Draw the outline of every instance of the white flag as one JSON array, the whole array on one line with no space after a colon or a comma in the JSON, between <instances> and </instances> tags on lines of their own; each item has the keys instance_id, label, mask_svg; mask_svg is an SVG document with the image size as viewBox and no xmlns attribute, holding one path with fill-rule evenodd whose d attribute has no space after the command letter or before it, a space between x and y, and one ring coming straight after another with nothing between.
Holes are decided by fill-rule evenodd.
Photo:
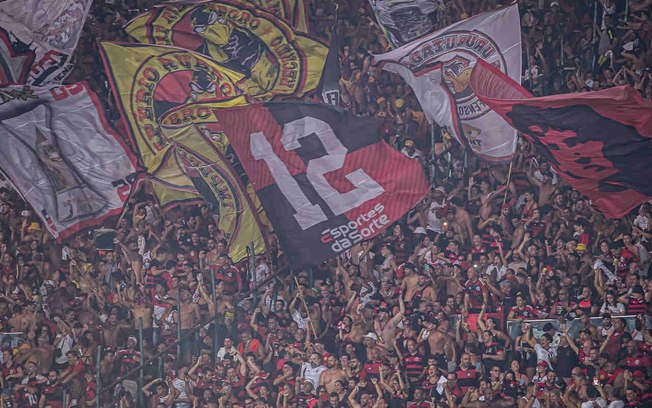
<instances>
[{"instance_id":1,"label":"white flag","mask_svg":"<svg viewBox=\"0 0 652 408\"><path fill-rule=\"evenodd\" d=\"M436 28L435 24L437 8L437 3L432 0L369 0L377 20L388 39L395 46L400 46L408 43L428 33Z\"/></svg>"},{"instance_id":2,"label":"white flag","mask_svg":"<svg viewBox=\"0 0 652 408\"><path fill-rule=\"evenodd\" d=\"M452 25L385 54L374 56L373 62L386 70L400 74L413 89L422 106L429 121L437 123L443 130L464 145L468 145L477 156L490 162L506 162L512 158L516 147L516 131L478 99L470 85L470 74L477 59L482 59L492 64L520 84L521 60L520 22L517 4L503 9L481 14Z\"/></svg>"},{"instance_id":3,"label":"white flag","mask_svg":"<svg viewBox=\"0 0 652 408\"><path fill-rule=\"evenodd\" d=\"M0 6L0 84L21 83L37 86L61 83L73 68L72 57L91 6L92 0L4 0Z\"/></svg>"},{"instance_id":4,"label":"white flag","mask_svg":"<svg viewBox=\"0 0 652 408\"><path fill-rule=\"evenodd\" d=\"M0 167L13 184L41 218L54 237L64 238L81 229L99 224L105 218L119 213L129 195L136 171L135 159L108 125L104 117L97 97L83 83L47 88L34 88L27 86L0 87Z\"/></svg>"}]
</instances>

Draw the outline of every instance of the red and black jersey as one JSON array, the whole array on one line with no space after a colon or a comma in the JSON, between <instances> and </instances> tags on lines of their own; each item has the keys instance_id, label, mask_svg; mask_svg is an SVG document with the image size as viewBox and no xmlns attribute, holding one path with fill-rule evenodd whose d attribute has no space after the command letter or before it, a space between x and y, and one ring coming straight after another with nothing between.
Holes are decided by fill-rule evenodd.
<instances>
[{"instance_id":1,"label":"red and black jersey","mask_svg":"<svg viewBox=\"0 0 652 408\"><path fill-rule=\"evenodd\" d=\"M627 357L625 360L626 367L631 373L635 373L637 371L641 371L645 372L648 367L652 366L652 360L649 356L645 355L641 355L639 356L631 357Z\"/></svg>"},{"instance_id":2,"label":"red and black jersey","mask_svg":"<svg viewBox=\"0 0 652 408\"><path fill-rule=\"evenodd\" d=\"M48 384L43 387L42 391L42 395L44 396L46 406L49 405L53 408L63 408L63 386L56 384L52 385Z\"/></svg>"},{"instance_id":3,"label":"red and black jersey","mask_svg":"<svg viewBox=\"0 0 652 408\"><path fill-rule=\"evenodd\" d=\"M137 350L131 351L127 349L122 349L116 352L116 356L120 362L120 371L122 375L123 375L134 369L138 366L140 359L140 354Z\"/></svg>"},{"instance_id":4,"label":"red and black jersey","mask_svg":"<svg viewBox=\"0 0 652 408\"><path fill-rule=\"evenodd\" d=\"M483 303L483 297L486 290L485 286L478 280L473 281L467 280L464 285L464 292L469 295L470 301L470 306L473 308L481 308Z\"/></svg>"},{"instance_id":5,"label":"red and black jersey","mask_svg":"<svg viewBox=\"0 0 652 408\"><path fill-rule=\"evenodd\" d=\"M517 306L513 306L509 312L513 312L513 318L516 319L526 320L529 319L533 319L535 316L533 308L529 305L525 305L522 309Z\"/></svg>"},{"instance_id":6,"label":"red and black jersey","mask_svg":"<svg viewBox=\"0 0 652 408\"><path fill-rule=\"evenodd\" d=\"M467 369L459 369L455 372L457 377L457 383L461 389L464 394L470 387L477 387L479 384L479 375L478 371L474 368Z\"/></svg>"},{"instance_id":7,"label":"red and black jersey","mask_svg":"<svg viewBox=\"0 0 652 408\"><path fill-rule=\"evenodd\" d=\"M382 363L378 361L368 360L364 365L359 375L361 379L367 379L369 375L372 375L379 376Z\"/></svg>"},{"instance_id":8,"label":"red and black jersey","mask_svg":"<svg viewBox=\"0 0 652 408\"><path fill-rule=\"evenodd\" d=\"M630 315L647 314L647 304L644 299L637 299L633 297L630 297L628 302L626 306L626 313Z\"/></svg>"},{"instance_id":9,"label":"red and black jersey","mask_svg":"<svg viewBox=\"0 0 652 408\"><path fill-rule=\"evenodd\" d=\"M424 355L418 353L414 355L409 354L405 356L403 360L405 368L405 372L408 379L411 383L416 382L421 375L427 363L427 361Z\"/></svg>"},{"instance_id":10,"label":"red and black jersey","mask_svg":"<svg viewBox=\"0 0 652 408\"><path fill-rule=\"evenodd\" d=\"M29 392L27 388L23 388L16 393L15 398L17 402L19 407L34 407L38 406L39 401L45 379L46 378L38 374L32 377L26 377L19 383L25 386L37 390L34 392Z\"/></svg>"},{"instance_id":11,"label":"red and black jersey","mask_svg":"<svg viewBox=\"0 0 652 408\"><path fill-rule=\"evenodd\" d=\"M603 386L607 384L613 385L614 382L620 373L624 372L624 370L620 368L617 368L614 372L610 374L603 369L600 369L598 373L598 377Z\"/></svg>"},{"instance_id":12,"label":"red and black jersey","mask_svg":"<svg viewBox=\"0 0 652 408\"><path fill-rule=\"evenodd\" d=\"M214 269L215 278L224 282L224 293L231 295L235 294L238 290L238 283L240 280L239 272L237 268L232 266L225 268L218 268Z\"/></svg>"}]
</instances>

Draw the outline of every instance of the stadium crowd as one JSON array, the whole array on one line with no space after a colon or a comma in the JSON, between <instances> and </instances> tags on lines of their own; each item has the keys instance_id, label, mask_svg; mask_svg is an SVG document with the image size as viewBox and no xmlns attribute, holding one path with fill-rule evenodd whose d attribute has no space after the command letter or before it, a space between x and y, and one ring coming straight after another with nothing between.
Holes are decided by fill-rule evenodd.
<instances>
[{"instance_id":1,"label":"stadium crowd","mask_svg":"<svg viewBox=\"0 0 652 408\"><path fill-rule=\"evenodd\" d=\"M533 146L521 139L512 166L489 166L466 154L458 144L431 130L410 88L397 76L370 66L370 55L390 49L365 0L309 0L312 34L327 38L338 2L342 101L349 112L382 120L385 139L406 155L422 162L433 184L429 196L398 223L373 240L362 242L332 261L314 268L290 271L279 245L249 263L233 264L225 251L228 244L203 203L162 211L146 189L133 196L115 228L114 250L99 248L94 231L77 235L63 246L56 244L26 203L9 186L0 189L0 242L1 406L10 407L289 407L520 407L652 407L652 362L650 252L652 240L652 206L647 202L622 219L606 219L579 192L566 185ZM586 91L627 84L652 98L650 0L520 0L524 62L523 85L538 95ZM96 0L79 46L77 68L68 81L88 80L104 100L110 118L119 119L98 57L96 39L123 40L122 23L151 5L144 1ZM501 5L493 0L438 0L437 24L441 27Z\"/></svg>"}]
</instances>

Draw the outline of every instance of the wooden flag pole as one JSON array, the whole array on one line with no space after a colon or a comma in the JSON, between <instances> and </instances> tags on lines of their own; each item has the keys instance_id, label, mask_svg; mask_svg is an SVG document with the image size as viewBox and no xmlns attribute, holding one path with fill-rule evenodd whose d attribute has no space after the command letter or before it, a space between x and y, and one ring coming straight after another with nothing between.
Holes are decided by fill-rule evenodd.
<instances>
[{"instance_id":1,"label":"wooden flag pole","mask_svg":"<svg viewBox=\"0 0 652 408\"><path fill-rule=\"evenodd\" d=\"M313 341L315 341L317 337L317 334L312 321L310 317L310 311L308 307L299 284L298 280L296 276L294 276L295 283L299 292L299 295L301 299L303 305L307 313L310 326L312 330L314 338Z\"/></svg>"}]
</instances>

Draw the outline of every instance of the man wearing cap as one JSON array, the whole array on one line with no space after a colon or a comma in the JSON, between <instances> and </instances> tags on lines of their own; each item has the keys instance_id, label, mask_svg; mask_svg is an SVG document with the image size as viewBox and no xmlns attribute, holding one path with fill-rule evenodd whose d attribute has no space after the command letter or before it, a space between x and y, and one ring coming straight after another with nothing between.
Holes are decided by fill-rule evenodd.
<instances>
[{"instance_id":1,"label":"man wearing cap","mask_svg":"<svg viewBox=\"0 0 652 408\"><path fill-rule=\"evenodd\" d=\"M418 160L422 165L425 165L425 160L423 152L416 148L414 141L410 139L406 139L403 144L403 146L400 152L409 158Z\"/></svg>"},{"instance_id":2,"label":"man wearing cap","mask_svg":"<svg viewBox=\"0 0 652 408\"><path fill-rule=\"evenodd\" d=\"M136 367L140 364L141 360L140 352L136 348L137 344L137 340L135 336L129 336L126 344L126 348L118 350L116 353L116 356L119 361L121 376L127 373Z\"/></svg>"}]
</instances>

